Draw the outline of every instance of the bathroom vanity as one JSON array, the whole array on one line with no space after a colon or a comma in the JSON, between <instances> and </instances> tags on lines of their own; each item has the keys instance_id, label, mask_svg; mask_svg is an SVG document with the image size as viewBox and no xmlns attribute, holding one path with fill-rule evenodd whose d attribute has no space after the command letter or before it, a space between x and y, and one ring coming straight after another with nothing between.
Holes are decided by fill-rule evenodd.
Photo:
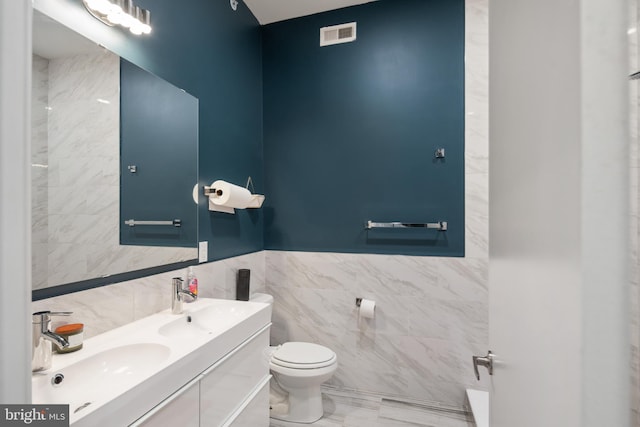
<instances>
[{"instance_id":1,"label":"bathroom vanity","mask_svg":"<svg viewBox=\"0 0 640 427\"><path fill-rule=\"evenodd\" d=\"M267 427L269 423L269 337L271 306L262 303L211 299L202 299L184 306L182 314L173 314L167 310L86 340L83 349L74 353L53 355L53 367L45 371L34 373L32 379L33 404L70 404L70 424L75 427L102 425L127 426L238 426Z\"/></svg>"}]
</instances>

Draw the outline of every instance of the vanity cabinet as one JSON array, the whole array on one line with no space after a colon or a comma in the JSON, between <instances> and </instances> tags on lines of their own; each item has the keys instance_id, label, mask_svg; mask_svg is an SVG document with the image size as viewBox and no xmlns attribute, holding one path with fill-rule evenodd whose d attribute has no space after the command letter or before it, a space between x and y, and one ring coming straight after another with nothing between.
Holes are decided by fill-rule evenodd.
<instances>
[{"instance_id":1,"label":"vanity cabinet","mask_svg":"<svg viewBox=\"0 0 640 427\"><path fill-rule=\"evenodd\" d=\"M249 399L245 400L245 405L238 410L222 427L268 427L270 414L269 405L269 385L270 377L268 377Z\"/></svg>"},{"instance_id":2,"label":"vanity cabinet","mask_svg":"<svg viewBox=\"0 0 640 427\"><path fill-rule=\"evenodd\" d=\"M266 326L220 359L192 380L131 425L138 427L162 427L169 426L192 427L218 427L222 426L247 427L269 427L269 326Z\"/></svg>"},{"instance_id":3,"label":"vanity cabinet","mask_svg":"<svg viewBox=\"0 0 640 427\"><path fill-rule=\"evenodd\" d=\"M269 330L267 329L241 345L203 373L203 377L200 381L200 427L214 427L223 425L245 401L269 374ZM268 424L268 414L266 419ZM268 401L266 406L268 410Z\"/></svg>"},{"instance_id":4,"label":"vanity cabinet","mask_svg":"<svg viewBox=\"0 0 640 427\"><path fill-rule=\"evenodd\" d=\"M165 427L169 426L192 427L200 427L200 416L199 412L200 406L200 400L199 383L197 380L188 384L164 401L148 414L132 425L144 427Z\"/></svg>"}]
</instances>

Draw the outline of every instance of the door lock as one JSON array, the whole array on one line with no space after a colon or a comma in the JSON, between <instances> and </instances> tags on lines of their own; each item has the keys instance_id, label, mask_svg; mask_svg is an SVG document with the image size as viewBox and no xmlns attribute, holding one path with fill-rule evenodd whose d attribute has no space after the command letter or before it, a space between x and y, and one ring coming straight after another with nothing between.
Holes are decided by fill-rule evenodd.
<instances>
[{"instance_id":1,"label":"door lock","mask_svg":"<svg viewBox=\"0 0 640 427\"><path fill-rule=\"evenodd\" d=\"M474 372L477 380L480 380L480 376L478 366L483 366L487 368L489 375L493 375L493 362L494 354L490 350L485 357L477 356L472 356Z\"/></svg>"}]
</instances>

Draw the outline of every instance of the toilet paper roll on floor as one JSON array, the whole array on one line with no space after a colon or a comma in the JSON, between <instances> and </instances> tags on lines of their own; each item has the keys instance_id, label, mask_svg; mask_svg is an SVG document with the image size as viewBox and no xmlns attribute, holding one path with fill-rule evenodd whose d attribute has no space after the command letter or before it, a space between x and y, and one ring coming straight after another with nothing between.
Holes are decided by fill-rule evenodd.
<instances>
[{"instance_id":1,"label":"toilet paper roll on floor","mask_svg":"<svg viewBox=\"0 0 640 427\"><path fill-rule=\"evenodd\" d=\"M366 299L362 299L360 302L359 313L359 317L364 318L370 318L368 319L374 318L375 314L375 301Z\"/></svg>"},{"instance_id":2,"label":"toilet paper roll on floor","mask_svg":"<svg viewBox=\"0 0 640 427\"><path fill-rule=\"evenodd\" d=\"M213 191L209 198L212 203L218 206L229 208L245 209L249 206L253 199L251 192L247 189L222 180L218 180L211 184L211 187Z\"/></svg>"}]
</instances>

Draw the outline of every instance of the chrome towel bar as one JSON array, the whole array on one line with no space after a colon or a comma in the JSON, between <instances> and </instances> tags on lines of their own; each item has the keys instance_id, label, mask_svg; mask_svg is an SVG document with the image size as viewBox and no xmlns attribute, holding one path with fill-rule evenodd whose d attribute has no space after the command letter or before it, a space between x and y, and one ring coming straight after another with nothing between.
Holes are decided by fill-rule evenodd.
<instances>
[{"instance_id":1,"label":"chrome towel bar","mask_svg":"<svg viewBox=\"0 0 640 427\"><path fill-rule=\"evenodd\" d=\"M445 221L441 221L430 223L416 223L394 222L376 222L369 220L365 225L365 229L382 228L420 228L435 229L441 231L447 231L448 223Z\"/></svg>"},{"instance_id":2,"label":"chrome towel bar","mask_svg":"<svg viewBox=\"0 0 640 427\"><path fill-rule=\"evenodd\" d=\"M168 221L137 221L133 219L125 220L125 224L131 227L137 226L158 225L166 225L178 227L181 227L181 219L176 219Z\"/></svg>"}]
</instances>

